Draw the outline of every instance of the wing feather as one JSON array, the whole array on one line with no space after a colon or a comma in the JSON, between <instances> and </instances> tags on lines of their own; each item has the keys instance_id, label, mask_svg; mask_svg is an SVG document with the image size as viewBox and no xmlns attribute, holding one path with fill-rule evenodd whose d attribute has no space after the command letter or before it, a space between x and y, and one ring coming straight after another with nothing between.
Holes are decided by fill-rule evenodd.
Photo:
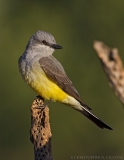
<instances>
[{"instance_id":1,"label":"wing feather","mask_svg":"<svg viewBox=\"0 0 124 160\"><path fill-rule=\"evenodd\" d=\"M39 61L40 64L42 68L48 77L52 80L58 85L60 86L60 88L71 96L73 97L80 102L82 106L88 109L91 110L90 106L89 108L85 103L84 104L80 98L80 96L75 88L73 84L66 74L63 67L62 66L53 56L49 56L47 57L42 57Z\"/></svg>"}]
</instances>

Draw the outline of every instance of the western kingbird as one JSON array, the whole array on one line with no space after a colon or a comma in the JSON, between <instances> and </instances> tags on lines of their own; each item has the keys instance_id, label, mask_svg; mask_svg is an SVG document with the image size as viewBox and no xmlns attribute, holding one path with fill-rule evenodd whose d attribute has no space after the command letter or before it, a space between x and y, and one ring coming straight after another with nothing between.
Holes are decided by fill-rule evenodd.
<instances>
[{"instance_id":1,"label":"western kingbird","mask_svg":"<svg viewBox=\"0 0 124 160\"><path fill-rule=\"evenodd\" d=\"M82 114L88 118L98 126L103 129L104 128L112 130L113 129L103 122L98 118L91 112L91 108L86 105L81 99L79 94L75 88L71 81L66 74L64 69L60 62L55 59L52 55L56 48L57 49L62 49L61 45L56 44L56 42L53 36L49 33L40 30L34 34L30 39L23 54L19 59L18 64L19 62L19 69L23 78L30 87L34 89L37 93L39 95L45 99L51 101L57 101L72 107L74 109L82 113Z\"/></svg>"}]
</instances>

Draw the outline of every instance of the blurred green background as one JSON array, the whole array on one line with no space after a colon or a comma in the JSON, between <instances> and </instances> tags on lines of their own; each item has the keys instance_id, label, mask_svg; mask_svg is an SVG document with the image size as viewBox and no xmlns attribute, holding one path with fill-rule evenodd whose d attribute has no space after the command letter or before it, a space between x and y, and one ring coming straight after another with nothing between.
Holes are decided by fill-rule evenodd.
<instances>
[{"instance_id":1,"label":"blurred green background","mask_svg":"<svg viewBox=\"0 0 124 160\"><path fill-rule=\"evenodd\" d=\"M34 1L25 0L0 0L0 52L1 56L0 69L1 78L0 79L0 87L1 93L0 97L1 101L0 114L0 160L34 160L33 150L33 146L30 141L30 137L29 133L30 127L30 107L36 94L22 79L18 69L18 59L24 51L30 37L38 30L43 30L51 33L55 38L58 44L63 45L63 50L56 51L54 55L63 65L68 75L76 87L85 103L86 103L92 108L94 113L113 128L113 131L105 130L100 129L79 113L72 109L64 105L57 103L52 103L49 105L50 111L50 120L52 132L52 146L53 156L55 160L67 160L71 159L71 156L104 156L111 155L124 157L124 131L123 127L124 119L124 108L115 96L112 90L108 85L108 81L103 71L100 63L92 46L94 40L101 40L111 47L118 47L122 59L124 60L124 2L123 0L89 0L65 0L61 1L57 0L47 1L38 0Z\"/></svg>"}]
</instances>

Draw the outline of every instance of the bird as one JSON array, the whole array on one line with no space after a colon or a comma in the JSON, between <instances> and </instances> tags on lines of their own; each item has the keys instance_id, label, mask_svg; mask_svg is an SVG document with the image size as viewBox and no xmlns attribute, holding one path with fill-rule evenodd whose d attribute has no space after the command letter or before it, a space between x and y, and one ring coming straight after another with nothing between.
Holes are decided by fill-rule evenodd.
<instances>
[{"instance_id":1,"label":"bird","mask_svg":"<svg viewBox=\"0 0 124 160\"><path fill-rule=\"evenodd\" d=\"M55 102L59 102L61 103L69 106L82 114L94 123L101 129L105 128L111 130L113 129L92 113L91 108L83 102L78 92L72 82L67 75L63 67L59 61L53 56L54 51L58 49L62 49L63 47L57 44L55 39L53 35L47 32L40 30L39 30L34 34L33 34L29 40L24 52L18 61L19 70L25 82L40 96L44 99L50 101Z\"/></svg>"}]
</instances>

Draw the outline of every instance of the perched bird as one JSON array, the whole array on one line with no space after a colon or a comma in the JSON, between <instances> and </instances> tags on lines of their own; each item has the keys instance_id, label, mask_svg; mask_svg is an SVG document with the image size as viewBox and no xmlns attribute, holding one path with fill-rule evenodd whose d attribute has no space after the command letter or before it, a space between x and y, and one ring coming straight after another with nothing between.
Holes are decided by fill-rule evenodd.
<instances>
[{"instance_id":1,"label":"perched bird","mask_svg":"<svg viewBox=\"0 0 124 160\"><path fill-rule=\"evenodd\" d=\"M104 128L112 130L113 129L103 122L98 118L91 112L91 108L89 107L82 101L78 92L65 72L64 68L63 67L57 59L56 59L52 56L53 52L57 49L62 49L61 45L56 44L56 42L53 36L49 33L40 30L34 34L30 39L23 54L19 59L18 63L19 65L19 69L23 78L28 85L36 91L38 95L39 95L45 99L51 101L57 101L67 105L80 112L81 113L93 122L98 126L103 129Z\"/></svg>"}]
</instances>

